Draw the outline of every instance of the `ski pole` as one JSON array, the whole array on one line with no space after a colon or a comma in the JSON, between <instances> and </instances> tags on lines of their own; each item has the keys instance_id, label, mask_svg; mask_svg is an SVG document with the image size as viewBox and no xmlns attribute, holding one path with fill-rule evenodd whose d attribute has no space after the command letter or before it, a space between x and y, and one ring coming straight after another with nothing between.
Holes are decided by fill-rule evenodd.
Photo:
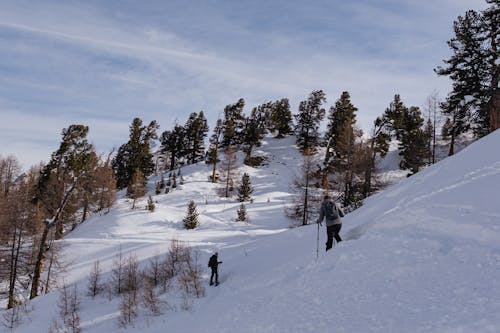
<instances>
[{"instance_id":1,"label":"ski pole","mask_svg":"<svg viewBox=\"0 0 500 333\"><path fill-rule=\"evenodd\" d=\"M319 223L317 223L317 255L316 259L320 258L319 257Z\"/></svg>"}]
</instances>

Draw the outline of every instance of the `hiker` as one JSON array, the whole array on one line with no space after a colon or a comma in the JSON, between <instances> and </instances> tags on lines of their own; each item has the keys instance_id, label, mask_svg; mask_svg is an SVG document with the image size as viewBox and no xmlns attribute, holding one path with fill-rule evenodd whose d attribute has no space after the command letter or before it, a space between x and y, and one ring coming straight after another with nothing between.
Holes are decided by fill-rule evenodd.
<instances>
[{"instance_id":1,"label":"hiker","mask_svg":"<svg viewBox=\"0 0 500 333\"><path fill-rule=\"evenodd\" d=\"M337 242L341 242L342 240L339 234L342 226L342 222L341 217L344 217L344 213L340 207L334 202L329 195L325 195L320 210L320 214L318 220L319 225L321 225L324 218L326 221L327 240L326 245L326 251L332 248L333 242L333 237Z\"/></svg>"},{"instance_id":2,"label":"hiker","mask_svg":"<svg viewBox=\"0 0 500 333\"><path fill-rule=\"evenodd\" d=\"M218 261L218 252L215 252L210 258L208 263L208 267L212 268L211 269L210 285L211 287L214 283L213 282L213 277L215 276L215 286L217 286L219 285L218 278L218 265L222 263L222 261Z\"/></svg>"}]
</instances>

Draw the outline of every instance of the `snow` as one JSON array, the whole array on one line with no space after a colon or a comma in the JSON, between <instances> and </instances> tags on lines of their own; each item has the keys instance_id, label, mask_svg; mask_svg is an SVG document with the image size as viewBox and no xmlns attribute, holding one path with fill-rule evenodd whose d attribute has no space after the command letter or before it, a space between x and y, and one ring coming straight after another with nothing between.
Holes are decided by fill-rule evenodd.
<instances>
[{"instance_id":1,"label":"snow","mask_svg":"<svg viewBox=\"0 0 500 333\"><path fill-rule=\"evenodd\" d=\"M267 165L260 168L241 167L241 173L248 172L255 190L254 203L246 204L251 223L234 222L239 202L216 197L214 185L207 181L211 168L203 163L183 168L184 185L168 194L154 196L157 208L153 214L143 209L131 211L127 199L120 199L110 213L93 217L65 238L63 256L69 265L65 283L77 283L81 293L81 318L84 332L316 332L497 332L500 325L500 208L498 201L500 177L500 131L496 131L461 151L367 199L364 206L345 217L341 235L345 241L324 253L325 229L320 230L320 257L316 260L317 225L291 229L283 208L291 199L291 183L300 166L301 158L290 137L279 141L268 137L258 153L267 156ZM121 250L124 254L133 253L145 265L148 258L166 252L171 238L185 241L201 252L203 265L214 250L219 252L221 286L208 288L208 270L205 277L207 296L195 300L191 310L168 311L158 317L140 316L129 329L119 329L117 325L119 299L99 296L93 300L84 294L88 274L95 260L99 258L102 270L109 273L114 256ZM57 317L58 292L34 299L29 321L25 321L15 332L46 332L52 319ZM200 215L200 228L188 231L181 228L188 200L196 201ZM154 186L155 177L150 183L151 194ZM146 205L145 199L138 206Z\"/></svg>"}]
</instances>

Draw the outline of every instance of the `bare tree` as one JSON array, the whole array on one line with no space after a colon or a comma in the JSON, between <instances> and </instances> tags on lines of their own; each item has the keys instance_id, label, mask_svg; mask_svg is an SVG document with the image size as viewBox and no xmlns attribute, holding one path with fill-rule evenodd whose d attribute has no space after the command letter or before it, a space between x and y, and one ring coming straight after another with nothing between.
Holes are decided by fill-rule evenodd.
<instances>
[{"instance_id":1,"label":"bare tree","mask_svg":"<svg viewBox=\"0 0 500 333\"><path fill-rule=\"evenodd\" d=\"M226 147L224 158L220 164L220 173L221 175L220 180L222 184L221 192L223 196L227 198L231 195L234 190L234 183L237 178L237 173L236 171L238 167L236 154L234 150L231 145Z\"/></svg>"},{"instance_id":2,"label":"bare tree","mask_svg":"<svg viewBox=\"0 0 500 333\"><path fill-rule=\"evenodd\" d=\"M136 169L133 175L130 183L127 188L127 196L133 200L132 207L132 209L135 209L135 204L137 199L145 195L146 193L146 187L144 183L144 177L140 170L141 169Z\"/></svg>"},{"instance_id":3,"label":"bare tree","mask_svg":"<svg viewBox=\"0 0 500 333\"><path fill-rule=\"evenodd\" d=\"M287 215L295 220L300 220L302 225L308 225L309 216L318 201L314 194L312 187L315 176L314 167L314 158L310 151L305 150L303 158L303 161L301 169L301 174L296 177L294 184L294 188L297 194L291 207L287 208Z\"/></svg>"},{"instance_id":4,"label":"bare tree","mask_svg":"<svg viewBox=\"0 0 500 333\"><path fill-rule=\"evenodd\" d=\"M437 91L433 91L427 98L425 103L424 110L427 111L428 117L428 121L431 125L432 131L428 149L429 153L429 164L434 164L436 161L436 145L437 135L436 130L438 126L440 126L442 116L440 110L439 106L440 102L439 94Z\"/></svg>"},{"instance_id":5,"label":"bare tree","mask_svg":"<svg viewBox=\"0 0 500 333\"><path fill-rule=\"evenodd\" d=\"M196 250L193 254L189 247L188 249L186 246L184 256L184 261L180 273L179 282L182 290L184 291L185 295L190 295L194 296L198 298L205 295L205 290L201 282L201 278L203 271L199 263L200 255Z\"/></svg>"},{"instance_id":6,"label":"bare tree","mask_svg":"<svg viewBox=\"0 0 500 333\"><path fill-rule=\"evenodd\" d=\"M147 280L144 285L142 290L141 299L141 304L151 315L156 316L160 315L162 313L162 309L165 304L165 302L161 300L158 296L156 292L155 287L151 281Z\"/></svg>"},{"instance_id":7,"label":"bare tree","mask_svg":"<svg viewBox=\"0 0 500 333\"><path fill-rule=\"evenodd\" d=\"M5 196L0 196L0 232L0 256L4 264L0 269L0 281L8 279L8 299L7 308L11 308L19 304L19 300L17 296L19 289L24 289L27 284L24 284L28 272L32 269L31 262L33 241L37 232L36 223L36 207L31 203L32 188L36 181L36 172L31 172L24 176L22 180L17 182L16 186L10 186Z\"/></svg>"},{"instance_id":8,"label":"bare tree","mask_svg":"<svg viewBox=\"0 0 500 333\"><path fill-rule=\"evenodd\" d=\"M53 230L49 234L49 241L48 241L45 259L47 268L46 270L44 287L43 288L43 292L47 294L54 288L58 288L58 283L66 272L67 265L62 259L59 255L61 246L55 239L55 233Z\"/></svg>"},{"instance_id":9,"label":"bare tree","mask_svg":"<svg viewBox=\"0 0 500 333\"><path fill-rule=\"evenodd\" d=\"M16 331L16 329L25 319L29 320L29 313L34 309L29 302L24 302L26 303L21 303L14 307L10 309L8 309L3 312L3 320L2 325L12 333Z\"/></svg>"},{"instance_id":10,"label":"bare tree","mask_svg":"<svg viewBox=\"0 0 500 333\"><path fill-rule=\"evenodd\" d=\"M124 278L125 276L124 285L124 290L129 293L130 293L136 298L141 285L141 273L139 269L137 259L135 255L131 254L126 258L126 264L124 268Z\"/></svg>"},{"instance_id":11,"label":"bare tree","mask_svg":"<svg viewBox=\"0 0 500 333\"><path fill-rule=\"evenodd\" d=\"M118 320L118 327L125 328L132 324L134 320L138 315L138 305L136 296L129 292L124 292L121 297L121 302L119 307L120 313Z\"/></svg>"},{"instance_id":12,"label":"bare tree","mask_svg":"<svg viewBox=\"0 0 500 333\"><path fill-rule=\"evenodd\" d=\"M138 316L138 292L141 285L140 280L141 275L138 267L137 258L133 255L129 255L126 260L126 263L124 267L124 280L123 289L120 306L120 315L118 319L118 325L121 327L126 327L132 324L134 319Z\"/></svg>"},{"instance_id":13,"label":"bare tree","mask_svg":"<svg viewBox=\"0 0 500 333\"><path fill-rule=\"evenodd\" d=\"M111 281L110 284L109 289L112 293L120 295L124 291L125 269L125 259L123 256L121 245L120 246L119 253L115 257L113 261Z\"/></svg>"},{"instance_id":14,"label":"bare tree","mask_svg":"<svg viewBox=\"0 0 500 333\"><path fill-rule=\"evenodd\" d=\"M89 275L88 280L88 295L92 297L94 297L98 295L103 289L103 284L101 280L101 272L99 260L96 260Z\"/></svg>"},{"instance_id":15,"label":"bare tree","mask_svg":"<svg viewBox=\"0 0 500 333\"><path fill-rule=\"evenodd\" d=\"M80 322L80 318L79 314L80 306L79 294L76 285L73 285L70 289L65 283L60 291L60 295L58 303L59 312L60 318L64 326L64 331L70 333L81 333Z\"/></svg>"}]
</instances>

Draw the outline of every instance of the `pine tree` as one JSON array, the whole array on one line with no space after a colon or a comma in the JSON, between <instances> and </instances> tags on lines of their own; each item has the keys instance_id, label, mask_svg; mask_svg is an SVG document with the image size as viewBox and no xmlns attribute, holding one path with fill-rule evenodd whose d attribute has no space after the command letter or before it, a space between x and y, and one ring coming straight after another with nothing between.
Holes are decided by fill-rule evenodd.
<instances>
[{"instance_id":1,"label":"pine tree","mask_svg":"<svg viewBox=\"0 0 500 333\"><path fill-rule=\"evenodd\" d=\"M489 116L487 108L487 103L498 87L500 72L498 47L500 30L497 28L500 24L500 3L496 0L486 0L491 6L480 13L470 9L463 16L459 16L454 23L454 37L447 42L453 54L450 58L443 61L447 67L438 66L435 70L438 75L449 76L453 83L452 90L443 106L443 112L448 115L449 123L454 124L465 123L472 120L473 129L477 136L483 136L489 132ZM469 129L467 127L457 126L452 131L454 136L458 135ZM472 119L466 119L469 115Z\"/></svg>"},{"instance_id":2,"label":"pine tree","mask_svg":"<svg viewBox=\"0 0 500 333\"><path fill-rule=\"evenodd\" d=\"M205 152L205 148L204 141L208 131L207 121L202 110L200 113L192 113L189 118L185 126L186 146L186 152L188 163L195 163L199 161L203 157Z\"/></svg>"},{"instance_id":3,"label":"pine tree","mask_svg":"<svg viewBox=\"0 0 500 333\"><path fill-rule=\"evenodd\" d=\"M404 129L399 148L400 148L400 154L403 158L400 164L400 168L410 170L411 174L417 173L422 166L425 165L425 159L427 155L425 134L423 127L424 120L418 107L411 107L404 113Z\"/></svg>"},{"instance_id":4,"label":"pine tree","mask_svg":"<svg viewBox=\"0 0 500 333\"><path fill-rule=\"evenodd\" d=\"M168 154L170 162L169 165L169 170L174 170L177 165L178 159L184 157L186 152L186 130L183 126L176 124L173 130L169 131L164 131L160 137L161 147L161 152L164 154Z\"/></svg>"},{"instance_id":5,"label":"pine tree","mask_svg":"<svg viewBox=\"0 0 500 333\"><path fill-rule=\"evenodd\" d=\"M150 149L151 141L157 138L157 134L158 124L153 120L148 126L144 126L142 120L135 117L130 127L129 141L121 146L120 147L113 161L113 168L115 171L117 186L120 190L128 186L136 169L140 169L143 176L147 177L153 173L155 169L152 152L151 154Z\"/></svg>"},{"instance_id":6,"label":"pine tree","mask_svg":"<svg viewBox=\"0 0 500 333\"><path fill-rule=\"evenodd\" d=\"M160 182L158 182L157 184L156 182L155 190L155 194L157 195L161 194L162 188Z\"/></svg>"},{"instance_id":7,"label":"pine tree","mask_svg":"<svg viewBox=\"0 0 500 333\"><path fill-rule=\"evenodd\" d=\"M239 145L242 141L242 135L244 128L245 117L243 114L243 110L245 103L244 99L240 98L237 103L233 104L227 105L224 110L224 120L222 126L222 134L223 136L221 144L222 147L227 147L230 145Z\"/></svg>"},{"instance_id":8,"label":"pine tree","mask_svg":"<svg viewBox=\"0 0 500 333\"><path fill-rule=\"evenodd\" d=\"M151 211L149 212L154 212L155 208L155 204L151 196L151 194L148 198L147 207L146 205L147 210Z\"/></svg>"},{"instance_id":9,"label":"pine tree","mask_svg":"<svg viewBox=\"0 0 500 333\"><path fill-rule=\"evenodd\" d=\"M241 203L237 211L237 217L236 221L247 222L248 220L247 211L245 206L244 203Z\"/></svg>"},{"instance_id":10,"label":"pine tree","mask_svg":"<svg viewBox=\"0 0 500 333\"><path fill-rule=\"evenodd\" d=\"M198 214L196 208L196 204L191 199L188 204L187 212L186 216L183 220L184 225L185 229L193 229L197 227L198 227L199 223L198 218Z\"/></svg>"},{"instance_id":11,"label":"pine tree","mask_svg":"<svg viewBox=\"0 0 500 333\"><path fill-rule=\"evenodd\" d=\"M251 201L251 194L253 193L253 189L250 182L250 178L248 174L244 173L241 180L241 183L238 189L238 196L237 200L241 202L247 201Z\"/></svg>"},{"instance_id":12,"label":"pine tree","mask_svg":"<svg viewBox=\"0 0 500 333\"><path fill-rule=\"evenodd\" d=\"M348 158L347 154L351 151L348 147L352 148L352 145L354 141L354 127L356 120L356 114L357 108L351 103L349 93L345 90L335 104L335 106L330 107L328 118L327 131L323 140L326 142L326 151L322 171L322 187L327 191L329 186L327 177L336 165L339 166L342 162L344 160ZM347 139L353 142L346 142Z\"/></svg>"},{"instance_id":13,"label":"pine tree","mask_svg":"<svg viewBox=\"0 0 500 333\"><path fill-rule=\"evenodd\" d=\"M244 146L244 150L246 154L245 161L249 162L250 160L252 151L254 147L259 147L263 138L265 134L265 115L268 105L264 104L252 110L250 117L245 120L245 127L243 133L243 138L242 142Z\"/></svg>"},{"instance_id":14,"label":"pine tree","mask_svg":"<svg viewBox=\"0 0 500 333\"><path fill-rule=\"evenodd\" d=\"M315 152L319 143L319 126L325 115L325 109L321 107L322 103L326 102L325 94L322 90L318 90L311 93L306 101L300 102L299 109L299 113L294 116L296 120L295 130L295 134L297 138L297 143L302 153L308 152L312 154Z\"/></svg>"},{"instance_id":15,"label":"pine tree","mask_svg":"<svg viewBox=\"0 0 500 333\"><path fill-rule=\"evenodd\" d=\"M288 99L285 98L278 101L275 101L272 106L271 119L271 125L273 130L277 131L276 138L282 138L292 133L292 129L291 125L292 121L292 116Z\"/></svg>"}]
</instances>

